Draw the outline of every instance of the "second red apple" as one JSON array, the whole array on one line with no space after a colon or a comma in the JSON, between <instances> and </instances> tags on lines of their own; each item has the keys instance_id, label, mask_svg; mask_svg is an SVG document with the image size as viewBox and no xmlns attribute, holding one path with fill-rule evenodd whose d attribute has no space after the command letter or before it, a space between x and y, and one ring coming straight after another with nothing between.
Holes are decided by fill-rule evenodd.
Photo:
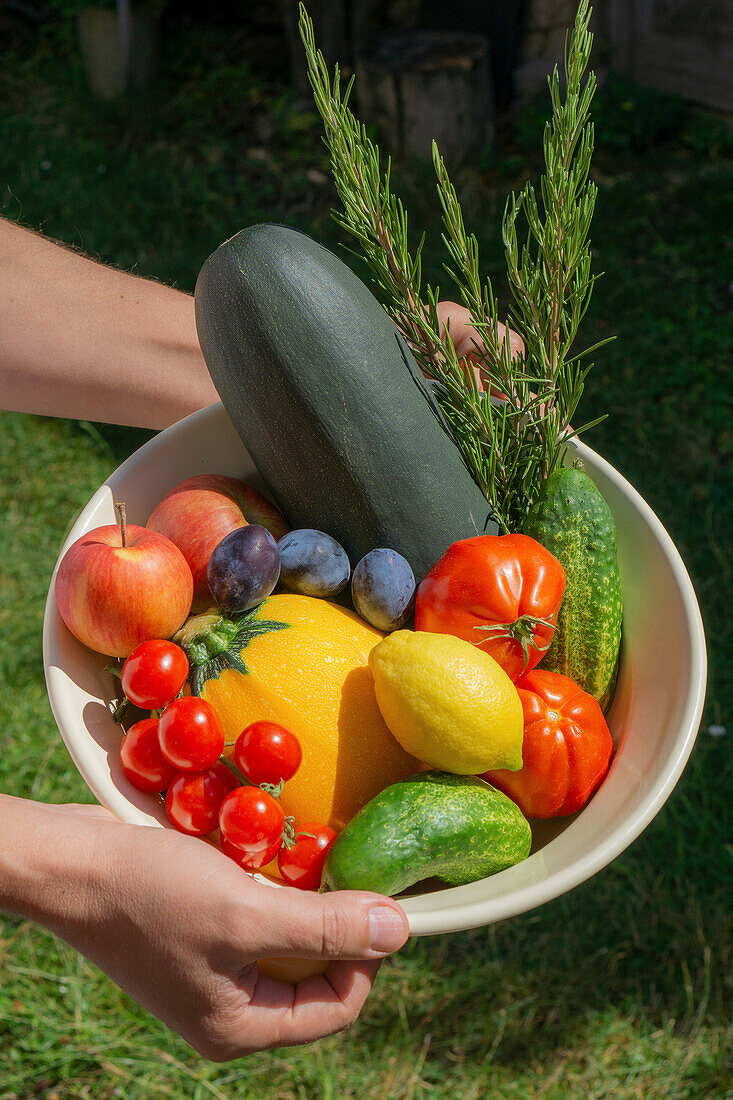
<instances>
[{"instance_id":1,"label":"second red apple","mask_svg":"<svg viewBox=\"0 0 733 1100\"><path fill-rule=\"evenodd\" d=\"M147 523L147 527L164 535L178 546L189 564L194 580L193 611L201 611L213 602L207 585L207 566L213 550L227 534L250 523L256 523L266 528L277 541L289 530L287 523L276 507L248 483L225 475L208 474L190 477L173 487L155 508Z\"/></svg>"}]
</instances>

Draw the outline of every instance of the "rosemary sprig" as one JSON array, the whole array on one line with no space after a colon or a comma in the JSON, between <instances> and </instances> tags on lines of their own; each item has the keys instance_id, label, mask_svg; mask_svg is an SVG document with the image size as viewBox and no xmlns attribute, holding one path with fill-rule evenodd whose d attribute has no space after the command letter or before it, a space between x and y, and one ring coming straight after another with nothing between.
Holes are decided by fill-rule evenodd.
<instances>
[{"instance_id":1,"label":"rosemary sprig","mask_svg":"<svg viewBox=\"0 0 733 1100\"><path fill-rule=\"evenodd\" d=\"M558 465L566 440L599 422L601 418L573 431L571 426L591 363L581 368L580 362L586 353L569 356L598 275L591 275L591 252L589 234L598 189L589 176L595 131L588 115L597 84L592 70L586 76L593 40L589 27L592 9L588 0L580 0L573 29L566 41L564 62L566 87L563 99L557 65L548 81L553 117L546 123L543 138L545 169L540 182L541 205L530 181L518 195L512 194L507 202L502 229L509 281L515 305L509 321L525 339L527 373L535 385L545 414L536 422L543 441L541 481ZM523 213L527 227L527 238L520 249L516 220Z\"/></svg>"},{"instance_id":2,"label":"rosemary sprig","mask_svg":"<svg viewBox=\"0 0 733 1100\"><path fill-rule=\"evenodd\" d=\"M484 374L488 376L492 391L500 398L499 402L484 399L483 406L487 417L486 434L489 438L499 430L499 440L503 458L504 477L499 486L503 501L495 509L502 517L501 527L508 531L517 529L540 488L544 441L540 429L546 413L539 396L532 391L523 356L512 357L509 341L499 328L498 309L490 279L482 280L479 271L479 246L475 235L466 233L460 204L437 145L433 142L433 159L444 224L443 241L454 265L444 265L459 290L461 299L470 312L479 340L474 342L476 355L481 358Z\"/></svg>"},{"instance_id":3,"label":"rosemary sprig","mask_svg":"<svg viewBox=\"0 0 733 1100\"><path fill-rule=\"evenodd\" d=\"M406 337L423 371L434 381L434 393L469 468L487 498L502 531L519 529L545 478L560 461L564 443L575 433L571 427L589 367L580 368L581 355L569 354L597 276L591 276L588 234L597 191L588 174L593 146L593 129L587 118L596 83L592 72L583 84L592 45L589 0L580 0L575 25L565 48L566 92L563 101L557 67L549 80L553 113L544 135L545 172L540 183L541 205L531 183L508 200L502 227L509 281L515 304L509 322L524 338L526 355L512 358L507 336L499 327L497 306L490 280L481 278L477 237L466 232L459 200L436 145L433 156L444 227L443 237L452 265L445 265L471 315L480 341L475 344L495 396L481 390L473 371L458 359L450 333L442 332L437 313L439 287L422 286L421 260L424 238L410 251L407 212L391 188L391 159L382 172L379 149L348 107L354 78L342 92L338 65L332 78L315 42L312 22L301 3L300 25L316 107L322 117L335 185L344 211L333 214L338 224L357 240L386 309ZM520 249L517 225L521 213L527 223L527 239Z\"/></svg>"}]
</instances>

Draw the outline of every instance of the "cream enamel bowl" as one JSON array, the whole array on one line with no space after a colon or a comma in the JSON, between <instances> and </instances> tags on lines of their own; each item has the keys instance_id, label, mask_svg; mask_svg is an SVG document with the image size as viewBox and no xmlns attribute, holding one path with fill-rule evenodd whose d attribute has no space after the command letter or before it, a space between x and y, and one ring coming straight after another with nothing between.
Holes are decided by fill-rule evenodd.
<instances>
[{"instance_id":1,"label":"cream enamel bowl","mask_svg":"<svg viewBox=\"0 0 733 1100\"><path fill-rule=\"evenodd\" d=\"M664 528L636 491L607 463L580 442L575 447L611 507L617 525L624 604L624 632L620 676L608 720L616 745L609 775L588 805L574 817L537 826L531 857L511 869L466 886L417 894L402 899L414 935L425 935L480 926L527 911L566 892L606 866L643 831L670 795L692 750L701 716L706 682L705 638L696 599L683 563ZM74 763L98 800L125 822L167 827L165 812L153 796L137 792L123 776L119 762L120 733L109 712L110 676L104 671L105 659L87 650L66 630L56 607L52 582L47 599L43 640L44 667L52 711ZM156 503L172 485L189 476L212 471L258 481L255 468L220 404L187 417L148 442L119 467L92 497L72 528L60 555L82 534L99 525L115 522L113 500L125 499L129 522L144 524Z\"/></svg>"}]
</instances>

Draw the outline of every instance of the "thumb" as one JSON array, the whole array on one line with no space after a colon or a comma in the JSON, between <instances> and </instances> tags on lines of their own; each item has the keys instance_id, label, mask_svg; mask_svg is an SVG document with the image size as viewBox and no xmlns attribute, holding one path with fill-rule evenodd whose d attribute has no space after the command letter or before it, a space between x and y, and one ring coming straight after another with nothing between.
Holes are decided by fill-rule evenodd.
<instances>
[{"instance_id":1,"label":"thumb","mask_svg":"<svg viewBox=\"0 0 733 1100\"><path fill-rule=\"evenodd\" d=\"M332 960L337 959L357 960L380 959L403 946L409 935L409 925L404 911L393 899L381 895L356 891L342 891L318 894L286 887L274 888L262 885L261 889L269 896L260 899L262 920L261 933L262 953L277 956Z\"/></svg>"}]
</instances>

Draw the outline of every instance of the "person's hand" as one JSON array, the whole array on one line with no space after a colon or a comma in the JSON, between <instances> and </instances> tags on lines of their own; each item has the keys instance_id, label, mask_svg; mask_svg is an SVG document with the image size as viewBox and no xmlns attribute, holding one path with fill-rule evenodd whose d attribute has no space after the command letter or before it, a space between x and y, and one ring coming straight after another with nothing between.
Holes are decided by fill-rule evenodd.
<instances>
[{"instance_id":1,"label":"person's hand","mask_svg":"<svg viewBox=\"0 0 733 1100\"><path fill-rule=\"evenodd\" d=\"M473 319L468 309L460 304L449 301L442 301L437 304L436 312L441 329L441 339L445 340L446 327L447 328L459 359L464 359L473 368L480 393L484 391L489 385L488 377L482 367L484 359L479 349L483 349L484 345L473 324ZM499 323L498 327L499 341L505 341L508 337L512 358L525 352L525 344L518 334Z\"/></svg>"},{"instance_id":2,"label":"person's hand","mask_svg":"<svg viewBox=\"0 0 733 1100\"><path fill-rule=\"evenodd\" d=\"M229 1060L263 1049L309 1042L349 1026L355 1020L371 988L381 959L404 944L408 934L407 919L397 903L376 893L340 892L320 895L285 887L278 889L256 883L230 859L204 841L171 830L122 824L100 807L50 806L4 798L1 803L19 806L30 851L21 889L37 893L43 897L35 905L6 903L6 907L38 920L100 966L119 986L211 1061ZM306 978L294 987L260 974L255 960L275 956L332 960L324 976Z\"/></svg>"}]
</instances>

